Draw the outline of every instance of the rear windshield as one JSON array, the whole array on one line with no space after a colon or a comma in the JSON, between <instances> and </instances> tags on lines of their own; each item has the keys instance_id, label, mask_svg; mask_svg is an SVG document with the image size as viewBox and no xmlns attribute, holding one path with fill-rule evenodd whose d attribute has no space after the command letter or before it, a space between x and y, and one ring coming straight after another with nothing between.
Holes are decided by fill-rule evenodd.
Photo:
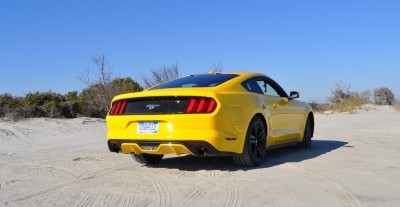
<instances>
[{"instance_id":1,"label":"rear windshield","mask_svg":"<svg viewBox=\"0 0 400 207\"><path fill-rule=\"evenodd\" d=\"M176 88L180 88L199 87L211 87L219 85L233 78L239 76L235 74L205 74L203 75L195 75L179 78L165 83L158 86L152 89Z\"/></svg>"}]
</instances>

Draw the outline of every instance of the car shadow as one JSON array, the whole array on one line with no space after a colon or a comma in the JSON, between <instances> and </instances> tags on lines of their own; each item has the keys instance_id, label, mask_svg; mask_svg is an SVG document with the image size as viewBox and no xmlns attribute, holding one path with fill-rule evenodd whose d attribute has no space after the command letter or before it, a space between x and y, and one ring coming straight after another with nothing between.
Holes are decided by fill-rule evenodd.
<instances>
[{"instance_id":1,"label":"car shadow","mask_svg":"<svg viewBox=\"0 0 400 207\"><path fill-rule=\"evenodd\" d=\"M190 155L175 157L164 158L160 163L144 165L144 167L154 168L177 169L184 171L214 170L229 171L233 171L244 170L244 171L256 169L274 167L286 163L301 162L310 159L312 159L330 152L348 144L348 142L329 140L312 140L312 145L311 149L297 149L296 145L275 149L267 151L267 158L263 164L254 168L242 167L236 165L231 157L198 157Z\"/></svg>"}]
</instances>

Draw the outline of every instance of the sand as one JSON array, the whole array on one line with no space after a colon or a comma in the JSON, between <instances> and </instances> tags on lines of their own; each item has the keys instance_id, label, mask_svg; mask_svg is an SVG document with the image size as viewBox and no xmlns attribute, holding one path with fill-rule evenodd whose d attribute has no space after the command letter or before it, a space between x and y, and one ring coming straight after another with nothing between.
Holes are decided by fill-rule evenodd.
<instances>
[{"instance_id":1,"label":"sand","mask_svg":"<svg viewBox=\"0 0 400 207\"><path fill-rule=\"evenodd\" d=\"M269 151L266 162L257 168L237 168L231 158L217 157L198 158L190 156L167 156L160 164L149 166L138 164L128 155L112 153L108 151L105 138L106 128L104 121L100 119L83 118L71 119L52 119L42 118L30 119L14 122L0 119L0 206L233 206L400 206L400 113L389 107L375 107L366 111L360 111L356 114L344 114L316 115L316 129L311 150L299 150L293 147Z\"/></svg>"}]
</instances>

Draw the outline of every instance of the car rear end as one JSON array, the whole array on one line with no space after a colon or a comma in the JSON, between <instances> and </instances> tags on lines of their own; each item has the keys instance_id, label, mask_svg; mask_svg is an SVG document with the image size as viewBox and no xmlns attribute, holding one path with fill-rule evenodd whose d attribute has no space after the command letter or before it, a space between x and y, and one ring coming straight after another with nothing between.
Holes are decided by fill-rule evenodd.
<instances>
[{"instance_id":1,"label":"car rear end","mask_svg":"<svg viewBox=\"0 0 400 207\"><path fill-rule=\"evenodd\" d=\"M115 152L142 154L192 154L198 156L229 155L240 153L243 148L243 144L238 144L244 136L243 127L229 118L224 112L223 97L218 93L217 86L213 87L164 88L135 93L121 95L114 98L111 109L107 117L108 134L107 134L109 150Z\"/></svg>"}]
</instances>

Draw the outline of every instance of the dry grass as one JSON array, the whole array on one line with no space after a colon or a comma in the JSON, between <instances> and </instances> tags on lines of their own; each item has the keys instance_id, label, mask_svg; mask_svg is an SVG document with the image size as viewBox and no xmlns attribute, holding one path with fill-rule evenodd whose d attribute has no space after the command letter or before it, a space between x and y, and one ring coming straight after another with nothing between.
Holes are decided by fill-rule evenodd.
<instances>
[{"instance_id":1,"label":"dry grass","mask_svg":"<svg viewBox=\"0 0 400 207\"><path fill-rule=\"evenodd\" d=\"M321 113L328 110L331 110L331 108L329 104L321 104L315 101L311 102L309 104L312 108L314 112L321 112Z\"/></svg>"},{"instance_id":2,"label":"dry grass","mask_svg":"<svg viewBox=\"0 0 400 207\"><path fill-rule=\"evenodd\" d=\"M344 99L343 98L342 102L336 104L332 106L332 110L337 111L341 113L343 112L356 113L357 111L357 109L361 109L361 106L368 103L369 102L365 100L360 98L354 97L349 97Z\"/></svg>"}]
</instances>

